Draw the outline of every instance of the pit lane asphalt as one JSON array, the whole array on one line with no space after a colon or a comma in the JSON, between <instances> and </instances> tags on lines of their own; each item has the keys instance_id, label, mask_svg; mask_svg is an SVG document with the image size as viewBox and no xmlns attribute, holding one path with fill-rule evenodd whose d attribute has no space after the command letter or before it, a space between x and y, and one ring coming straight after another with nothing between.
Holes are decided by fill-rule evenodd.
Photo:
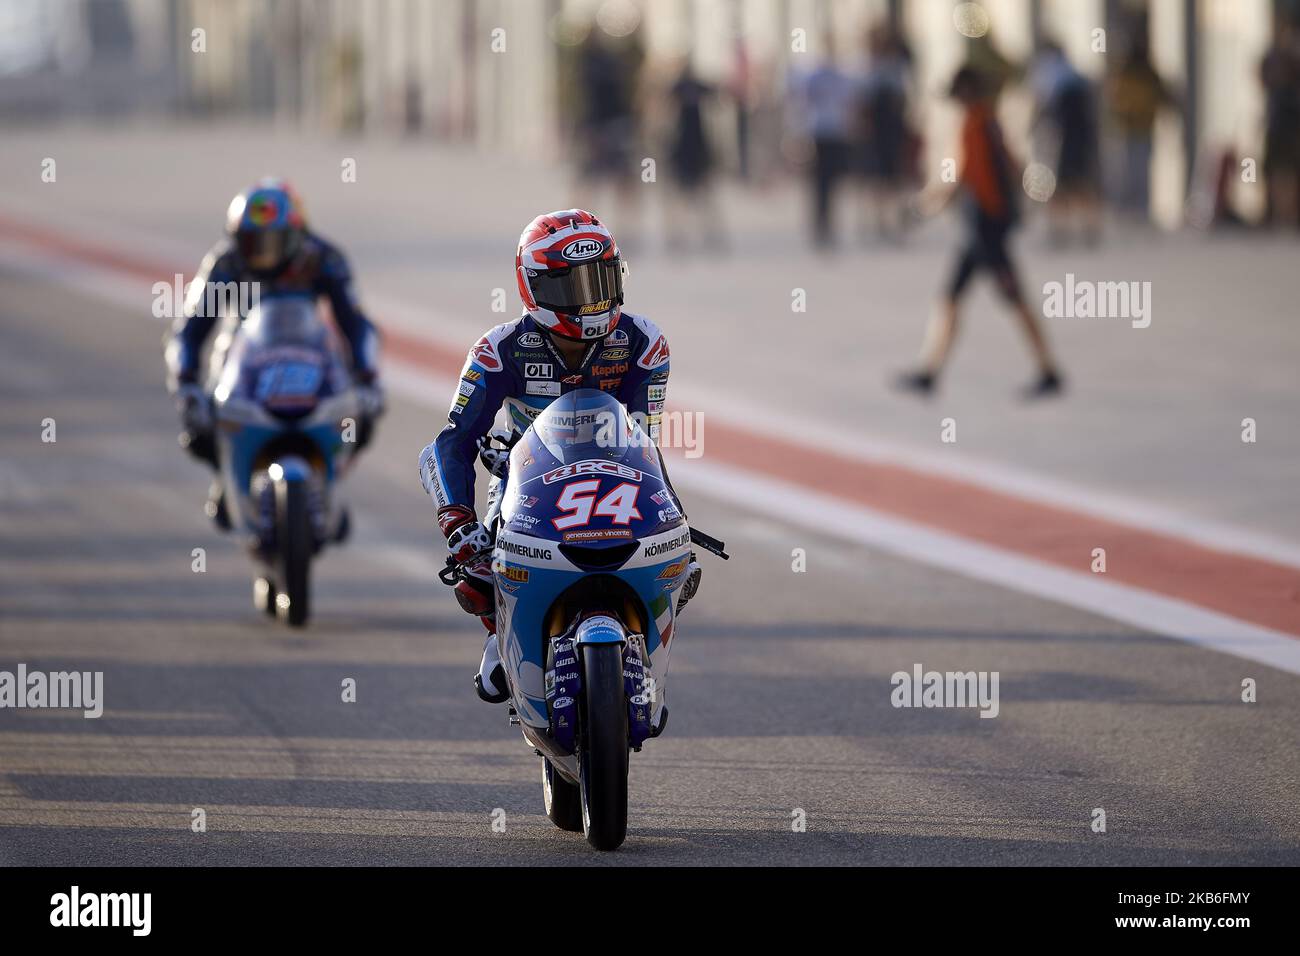
<instances>
[{"instance_id":1,"label":"pit lane asphalt","mask_svg":"<svg viewBox=\"0 0 1300 956\"><path fill-rule=\"evenodd\" d=\"M317 564L315 620L299 635L266 621L250 607L249 564L235 543L214 533L199 512L207 477L175 447L174 415L163 393L158 323L6 267L0 277L0 668L103 670L107 711L98 721L54 711L0 710L0 864L923 864L1299 863L1300 677L1127 628L1102 618L816 537L733 503L693 497L692 518L730 543L732 562L706 561L704 591L683 617L669 682L670 730L632 758L629 839L617 854L595 854L579 836L556 831L542 814L538 761L498 709L476 701L469 684L482 634L436 580L439 540L414 472L417 452L439 426L435 416L398 398L352 483L356 537ZM919 662L928 669L1000 671L1001 714L989 721L972 710L893 709L889 675ZM1247 676L1259 681L1259 704L1242 704L1239 685ZM791 548L807 549L807 573L791 571ZM357 680L357 703L340 701L341 680ZM207 549L207 573L190 570L194 547ZM57 442L41 442L42 419L56 419ZM192 809L206 810L207 833L191 832ZM1106 810L1107 833L1091 832L1093 808ZM491 829L495 808L506 811L505 833ZM804 811L807 832L792 832L792 815Z\"/></svg>"}]
</instances>

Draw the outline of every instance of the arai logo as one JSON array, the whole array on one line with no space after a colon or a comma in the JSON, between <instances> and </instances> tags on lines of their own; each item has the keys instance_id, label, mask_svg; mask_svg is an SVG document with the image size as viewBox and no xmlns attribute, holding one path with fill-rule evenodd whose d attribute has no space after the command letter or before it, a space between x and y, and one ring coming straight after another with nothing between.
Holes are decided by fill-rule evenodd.
<instances>
[{"instance_id":1,"label":"arai logo","mask_svg":"<svg viewBox=\"0 0 1300 956\"><path fill-rule=\"evenodd\" d=\"M601 255L604 250L604 244L600 240L588 238L578 238L567 244L561 251L561 256L565 259L571 261L581 261Z\"/></svg>"}]
</instances>

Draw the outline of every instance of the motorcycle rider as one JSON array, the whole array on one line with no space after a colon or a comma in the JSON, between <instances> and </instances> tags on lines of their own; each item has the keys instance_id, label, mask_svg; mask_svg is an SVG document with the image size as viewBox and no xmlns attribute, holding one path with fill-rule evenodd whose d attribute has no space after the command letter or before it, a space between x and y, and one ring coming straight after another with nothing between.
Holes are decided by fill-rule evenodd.
<instances>
[{"instance_id":1,"label":"motorcycle rider","mask_svg":"<svg viewBox=\"0 0 1300 956\"><path fill-rule=\"evenodd\" d=\"M479 617L489 632L475 686L481 699L498 704L509 696L495 631L494 587L491 566L492 530L481 523L474 510L474 464L480 450L503 465L506 453L490 449L487 435L504 404L511 433L518 436L557 396L578 388L597 388L609 392L642 422L649 439L657 444L669 370L669 350L666 337L650 319L622 310L625 267L614 237L601 221L582 209L569 209L538 216L521 233L516 254L516 279L525 314L489 330L470 350L448 416L448 423L420 455L420 477L436 506L437 518L453 560L468 563L465 576L455 586L461 608ZM701 571L692 554L689 577L682 590L678 610L697 592ZM489 502L500 492L502 470L495 468Z\"/></svg>"},{"instance_id":2,"label":"motorcycle rider","mask_svg":"<svg viewBox=\"0 0 1300 956\"><path fill-rule=\"evenodd\" d=\"M384 400L377 374L379 335L358 305L348 262L337 248L308 229L301 202L290 185L282 179L266 177L235 197L227 208L226 237L209 250L188 289L184 310L173 324L165 349L169 388L182 421L181 445L216 470L217 466L211 392L201 384L199 365L201 350L222 318L236 323L245 317L219 314L229 296L208 294L210 290L240 290L239 302L248 302L244 289L255 289L257 299L285 296L325 297L330 305L334 322L349 346L350 367L361 411L357 445L359 451L372 435L374 422L383 414ZM221 530L231 529L220 481L214 479L204 511ZM219 336L209 368L219 373L229 341L229 336Z\"/></svg>"}]
</instances>

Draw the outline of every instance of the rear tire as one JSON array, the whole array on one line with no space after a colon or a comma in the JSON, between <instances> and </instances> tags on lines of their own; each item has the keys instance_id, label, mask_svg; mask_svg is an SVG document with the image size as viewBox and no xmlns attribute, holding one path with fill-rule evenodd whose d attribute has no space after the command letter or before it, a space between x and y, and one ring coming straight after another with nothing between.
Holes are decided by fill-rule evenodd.
<instances>
[{"instance_id":1,"label":"rear tire","mask_svg":"<svg viewBox=\"0 0 1300 956\"><path fill-rule=\"evenodd\" d=\"M544 803L547 816L559 829L571 832L581 832L583 828L581 802L579 787L569 782L558 772L548 758L543 758L543 781Z\"/></svg>"},{"instance_id":2,"label":"rear tire","mask_svg":"<svg viewBox=\"0 0 1300 956\"><path fill-rule=\"evenodd\" d=\"M302 627L309 617L309 591L310 563L313 550L312 529L308 508L306 484L301 481L282 481L275 485L276 500L277 542L280 563L275 604L278 617L292 627Z\"/></svg>"},{"instance_id":3,"label":"rear tire","mask_svg":"<svg viewBox=\"0 0 1300 956\"><path fill-rule=\"evenodd\" d=\"M615 850L623 843L626 835L629 749L628 740L628 718L623 675L622 647L618 644L593 644L582 647L583 686L579 752L580 790L583 829L589 843L598 850Z\"/></svg>"}]
</instances>

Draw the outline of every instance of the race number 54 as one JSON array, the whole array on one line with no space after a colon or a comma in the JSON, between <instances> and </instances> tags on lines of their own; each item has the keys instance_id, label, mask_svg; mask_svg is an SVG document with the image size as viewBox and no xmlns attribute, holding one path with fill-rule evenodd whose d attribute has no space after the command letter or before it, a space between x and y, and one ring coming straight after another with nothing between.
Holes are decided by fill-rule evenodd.
<instances>
[{"instance_id":1,"label":"race number 54","mask_svg":"<svg viewBox=\"0 0 1300 956\"><path fill-rule=\"evenodd\" d=\"M609 517L615 525L628 525L634 517L638 519L642 516L636 506L640 486L627 482L622 482L597 501L597 495L600 485L600 479L590 479L572 482L566 485L557 499L557 507L566 513L552 520L554 526L558 531L588 525L593 517Z\"/></svg>"}]
</instances>

